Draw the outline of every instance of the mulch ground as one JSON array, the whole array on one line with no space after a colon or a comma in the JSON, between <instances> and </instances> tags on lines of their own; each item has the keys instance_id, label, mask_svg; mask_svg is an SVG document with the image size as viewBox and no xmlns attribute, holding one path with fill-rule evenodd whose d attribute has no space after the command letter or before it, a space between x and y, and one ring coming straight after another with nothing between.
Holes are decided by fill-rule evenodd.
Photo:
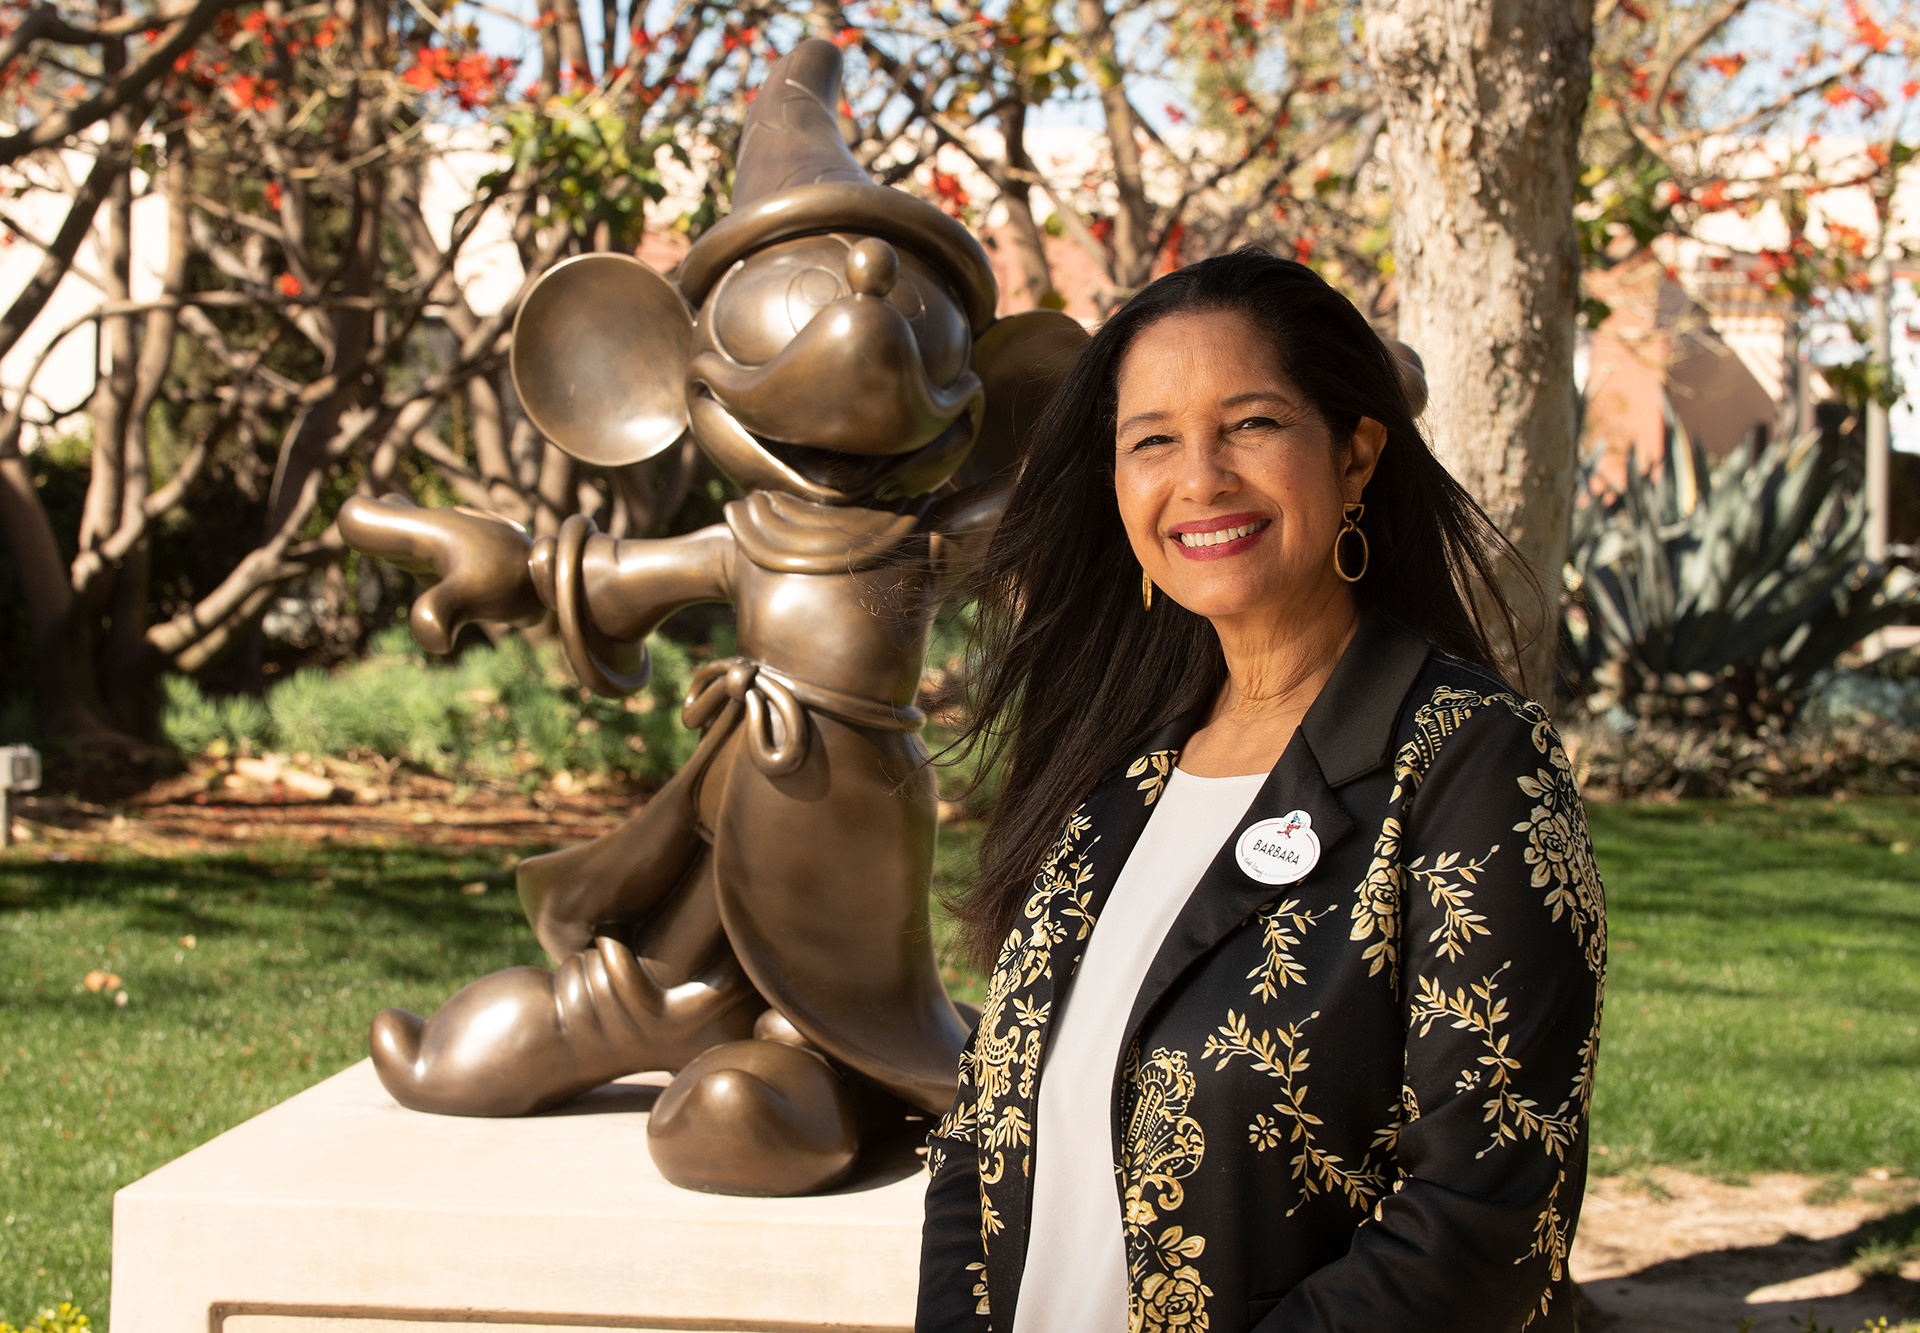
<instances>
[{"instance_id":1,"label":"mulch ground","mask_svg":"<svg viewBox=\"0 0 1920 1333\"><path fill-rule=\"evenodd\" d=\"M433 846L455 851L473 848L569 844L590 839L616 826L644 802L644 791L560 780L530 792L464 785L390 764L268 758L264 760L200 761L183 773L123 786L98 779L13 799L14 836L24 844L42 843L52 855L82 855L107 844L158 854L214 850L260 842Z\"/></svg>"}]
</instances>

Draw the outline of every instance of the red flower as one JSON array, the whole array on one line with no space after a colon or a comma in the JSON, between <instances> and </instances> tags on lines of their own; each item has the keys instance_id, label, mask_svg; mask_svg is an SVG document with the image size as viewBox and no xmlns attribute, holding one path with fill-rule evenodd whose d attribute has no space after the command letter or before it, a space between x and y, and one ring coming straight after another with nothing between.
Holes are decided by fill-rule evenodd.
<instances>
[{"instance_id":1,"label":"red flower","mask_svg":"<svg viewBox=\"0 0 1920 1333\"><path fill-rule=\"evenodd\" d=\"M270 209L277 211L281 208L283 199L282 187L278 181L269 181L265 188L265 199Z\"/></svg>"},{"instance_id":2,"label":"red flower","mask_svg":"<svg viewBox=\"0 0 1920 1333\"><path fill-rule=\"evenodd\" d=\"M1846 7L1854 26L1854 38L1875 52L1886 52L1890 39L1882 27L1868 14L1860 0L1848 0Z\"/></svg>"},{"instance_id":3,"label":"red flower","mask_svg":"<svg viewBox=\"0 0 1920 1333\"><path fill-rule=\"evenodd\" d=\"M276 284L280 292L288 298L298 297L303 292L303 287L298 278L289 273L283 273L277 280Z\"/></svg>"},{"instance_id":4,"label":"red flower","mask_svg":"<svg viewBox=\"0 0 1920 1333\"><path fill-rule=\"evenodd\" d=\"M955 175L936 169L932 173L932 188L946 211L957 217L970 203L970 197Z\"/></svg>"},{"instance_id":5,"label":"red flower","mask_svg":"<svg viewBox=\"0 0 1920 1333\"><path fill-rule=\"evenodd\" d=\"M252 75L236 75L226 90L229 98L237 109L244 111L258 111L267 109L275 105L276 80L258 78Z\"/></svg>"},{"instance_id":6,"label":"red flower","mask_svg":"<svg viewBox=\"0 0 1920 1333\"><path fill-rule=\"evenodd\" d=\"M415 64L401 75L402 81L424 92L439 90L453 96L463 110L471 110L494 101L511 81L517 62L503 58L491 59L479 53L456 56L445 48L422 47L417 52ZM579 69L570 69L562 75L570 79L580 77Z\"/></svg>"}]
</instances>

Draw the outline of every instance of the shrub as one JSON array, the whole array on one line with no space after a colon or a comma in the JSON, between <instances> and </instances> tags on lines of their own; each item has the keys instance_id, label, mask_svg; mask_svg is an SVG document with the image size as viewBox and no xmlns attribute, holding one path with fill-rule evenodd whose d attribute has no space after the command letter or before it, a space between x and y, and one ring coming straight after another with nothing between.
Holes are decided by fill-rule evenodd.
<instances>
[{"instance_id":1,"label":"shrub","mask_svg":"<svg viewBox=\"0 0 1920 1333\"><path fill-rule=\"evenodd\" d=\"M678 723L679 705L690 680L691 664L685 647L658 635L647 641L654 672L647 688L627 700L603 700L578 686L555 646L534 647L517 635L444 661L430 661L402 628L377 635L367 659L331 673L310 667L271 689L264 702L244 696L210 701L188 678L169 678L163 726L170 741L186 755L274 750L336 756L367 752L402 759L417 768L459 781L514 781L566 771L620 774L632 778L665 779L689 757L699 738Z\"/></svg>"},{"instance_id":2,"label":"shrub","mask_svg":"<svg viewBox=\"0 0 1920 1333\"><path fill-rule=\"evenodd\" d=\"M1738 732L1679 728L1644 722L1625 732L1600 720L1572 720L1560 728L1583 793L1591 800L1819 795L1843 792L1865 795L1920 794L1920 735L1911 730L1876 726L1825 727L1805 725L1788 735L1749 736Z\"/></svg>"},{"instance_id":3,"label":"shrub","mask_svg":"<svg viewBox=\"0 0 1920 1333\"><path fill-rule=\"evenodd\" d=\"M1755 735L1789 727L1818 679L1845 650L1920 604L1912 576L1861 560L1864 499L1841 485L1843 470L1809 437L1735 452L1692 487L1700 469L1674 465L1682 440L1657 478L1649 478L1629 459L1625 491L1609 501L1592 501L1577 509L1567 574L1566 665L1587 710L1675 725L1708 726Z\"/></svg>"}]
</instances>

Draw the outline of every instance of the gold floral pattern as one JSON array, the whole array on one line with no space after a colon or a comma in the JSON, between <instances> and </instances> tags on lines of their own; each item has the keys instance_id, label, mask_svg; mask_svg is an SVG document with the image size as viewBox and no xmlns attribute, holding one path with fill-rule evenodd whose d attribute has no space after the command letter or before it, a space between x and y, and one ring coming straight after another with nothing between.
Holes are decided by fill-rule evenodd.
<instances>
[{"instance_id":1,"label":"gold floral pattern","mask_svg":"<svg viewBox=\"0 0 1920 1333\"><path fill-rule=\"evenodd\" d=\"M1293 898L1259 912L1265 956L1261 964L1247 974L1248 979L1256 981L1252 994L1270 1002L1287 986L1304 982L1305 972L1292 951L1298 948L1307 929L1333 909L1322 909L1319 913L1301 911L1301 899Z\"/></svg>"},{"instance_id":2,"label":"gold floral pattern","mask_svg":"<svg viewBox=\"0 0 1920 1333\"><path fill-rule=\"evenodd\" d=\"M1389 985L1398 986L1398 941L1403 873L1399 858L1401 831L1399 820L1390 816L1384 820L1374 848L1373 858L1358 890L1350 913L1353 923L1349 938L1355 942L1370 942L1361 956L1369 965L1369 977L1387 971Z\"/></svg>"},{"instance_id":3,"label":"gold floral pattern","mask_svg":"<svg viewBox=\"0 0 1920 1333\"><path fill-rule=\"evenodd\" d=\"M1193 1264L1204 1252L1206 1240L1175 1225L1156 1230L1165 1215L1178 1211L1186 1198L1181 1182L1199 1169L1207 1148L1200 1124L1186 1112L1197 1088L1185 1052L1158 1048L1142 1062L1137 1045L1129 1051L1123 1076L1123 1142L1121 1146L1122 1214L1130 1277L1130 1333L1177 1329L1205 1330L1210 1326L1205 1301L1214 1294Z\"/></svg>"},{"instance_id":4,"label":"gold floral pattern","mask_svg":"<svg viewBox=\"0 0 1920 1333\"><path fill-rule=\"evenodd\" d=\"M1415 714L1412 737L1397 750L1394 761L1394 786L1387 802L1391 812L1382 822L1372 861L1351 908L1351 940L1369 944L1362 956L1369 962L1369 976L1385 972L1388 986L1399 988L1399 927L1406 867L1401 864L1402 822L1399 816L1421 784L1447 739L1461 728L1485 702L1476 692L1441 686Z\"/></svg>"},{"instance_id":5,"label":"gold floral pattern","mask_svg":"<svg viewBox=\"0 0 1920 1333\"><path fill-rule=\"evenodd\" d=\"M1127 768L1125 776L1130 778L1148 775L1138 784L1136 789L1145 793L1144 805L1153 806L1163 792L1177 759L1178 750L1156 750L1139 757Z\"/></svg>"},{"instance_id":6,"label":"gold floral pattern","mask_svg":"<svg viewBox=\"0 0 1920 1333\"><path fill-rule=\"evenodd\" d=\"M1343 1194L1354 1208L1371 1208L1386 1186L1385 1173L1370 1153L1357 1165L1350 1167L1341 1154L1325 1150L1314 1134L1325 1122L1306 1107L1309 1088L1301 1076L1310 1068L1309 1049L1301 1042L1305 1024L1321 1017L1317 1010L1304 1020L1271 1030L1254 1032L1246 1018L1229 1009L1226 1022L1206 1040L1202 1059L1216 1059L1215 1071L1224 1071L1235 1057L1247 1057L1253 1070L1278 1080L1282 1097L1271 1107L1280 1119L1257 1113L1249 1127L1249 1141L1260 1153L1290 1142L1298 1147L1290 1162L1293 1177L1303 1192L1285 1213L1290 1217L1311 1196L1330 1191Z\"/></svg>"},{"instance_id":7,"label":"gold floral pattern","mask_svg":"<svg viewBox=\"0 0 1920 1333\"><path fill-rule=\"evenodd\" d=\"M1131 1330L1209 1330L1230 1303L1273 1284L1246 1288L1245 1254L1287 1245L1243 1239L1250 1221L1191 1188L1196 1174L1261 1175L1277 1208L1261 1226L1304 1238L1342 1227L1404 1226L1403 1210L1437 1208L1430 1185L1471 1198L1478 1180L1533 1182L1500 1263L1526 1267L1514 1321L1554 1323L1580 1200L1607 948L1604 897L1572 768L1545 712L1459 665L1437 661L1403 713L1371 811L1347 805L1367 842L1322 852L1341 880L1318 874L1247 904L1158 1007L1150 1006L1121 1063L1115 1171L1128 1264ZM1164 736L1140 751L1068 819L1002 949L962 1072L962 1094L937 1131L936 1174L977 1171L982 1253L967 1303L990 1329L989 1296L1019 1291L1039 1073L1054 998L1076 967L1127 846L1118 827L1158 801L1180 756ZM1351 1047L1360 1013L1403 1038L1402 1050ZM1548 1029L1522 1006L1561 996ZM1409 1177L1399 1154L1420 1153L1421 1177ZM1355 1119L1356 1093L1379 1110ZM1447 1232L1430 1213L1426 1235Z\"/></svg>"},{"instance_id":8,"label":"gold floral pattern","mask_svg":"<svg viewBox=\"0 0 1920 1333\"><path fill-rule=\"evenodd\" d=\"M1090 851L1097 839L1087 839L1090 823L1083 810L1075 811L1041 869L1018 924L1004 943L984 1000L975 1039L962 1061L961 1080L972 1096L959 1098L935 1131L936 1136L972 1143L982 1151L982 1177L996 1182L1006 1169L1008 1152L1020 1150L1020 1170L1028 1173L1032 1131L1030 1106L1036 1087L1050 1002L1036 1004L1027 992L1043 978L1051 979L1053 948L1070 937L1083 941L1092 929L1093 917L1089 909ZM991 1209L983 1209L983 1239L1001 1229Z\"/></svg>"},{"instance_id":9,"label":"gold floral pattern","mask_svg":"<svg viewBox=\"0 0 1920 1333\"><path fill-rule=\"evenodd\" d=\"M1439 954L1449 961L1460 961L1473 937L1490 935L1485 917L1469 908L1468 904L1475 894L1464 885L1476 883L1500 845L1496 844L1475 860L1464 860L1459 852L1440 852L1429 867L1425 854L1415 860L1406 871L1428 890L1431 904L1443 913L1442 923L1427 936L1427 943L1439 943Z\"/></svg>"}]
</instances>

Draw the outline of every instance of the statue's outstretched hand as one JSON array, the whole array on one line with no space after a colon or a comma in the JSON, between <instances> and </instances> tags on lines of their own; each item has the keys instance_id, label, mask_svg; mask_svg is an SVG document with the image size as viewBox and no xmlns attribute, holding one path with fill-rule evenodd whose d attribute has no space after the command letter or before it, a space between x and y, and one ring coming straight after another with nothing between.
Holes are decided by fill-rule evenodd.
<instances>
[{"instance_id":1,"label":"statue's outstretched hand","mask_svg":"<svg viewBox=\"0 0 1920 1333\"><path fill-rule=\"evenodd\" d=\"M459 630L467 623L479 621L527 625L538 621L545 613L527 566L531 540L520 527L501 517L470 508L422 508L395 494L376 498L352 496L338 513L341 533L348 545L361 553L383 558L431 585L414 601L409 622L415 639L430 652L448 652Z\"/></svg>"}]
</instances>

